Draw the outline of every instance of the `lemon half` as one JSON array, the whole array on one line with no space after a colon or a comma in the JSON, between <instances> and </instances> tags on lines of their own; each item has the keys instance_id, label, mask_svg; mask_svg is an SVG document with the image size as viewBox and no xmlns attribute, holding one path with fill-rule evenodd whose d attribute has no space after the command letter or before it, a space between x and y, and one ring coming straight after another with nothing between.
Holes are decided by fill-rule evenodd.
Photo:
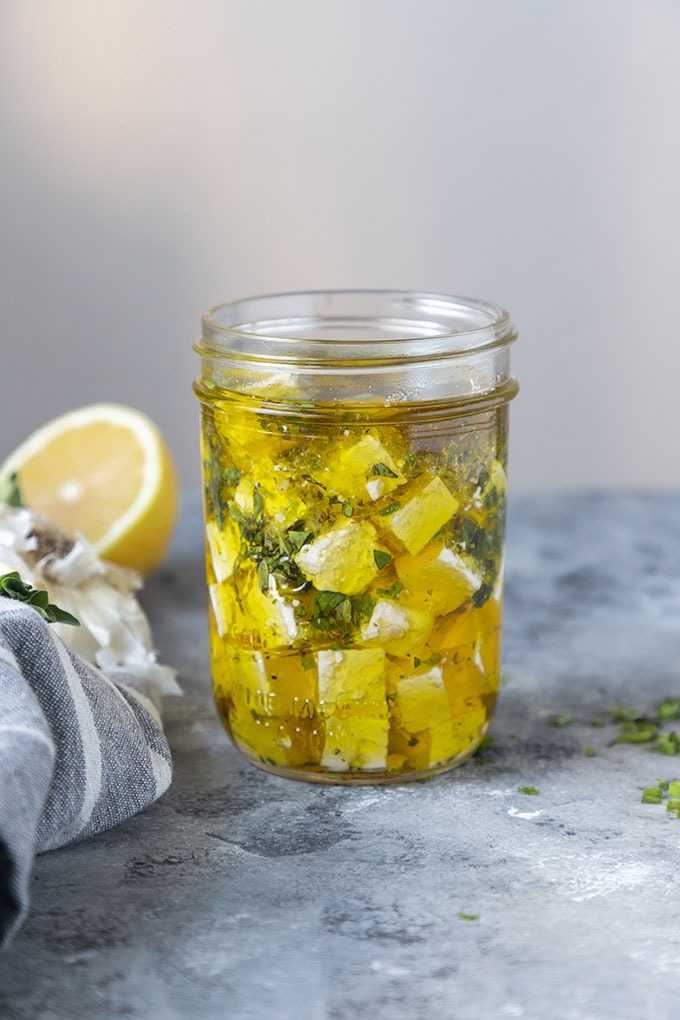
<instances>
[{"instance_id":1,"label":"lemon half","mask_svg":"<svg viewBox=\"0 0 680 1020\"><path fill-rule=\"evenodd\" d=\"M16 471L24 503L71 535L81 534L101 557L147 574L165 555L177 515L178 491L175 469L160 430L148 416L128 406L110 403L97 403L61 415L36 430L0 465L0 483Z\"/></svg>"}]
</instances>

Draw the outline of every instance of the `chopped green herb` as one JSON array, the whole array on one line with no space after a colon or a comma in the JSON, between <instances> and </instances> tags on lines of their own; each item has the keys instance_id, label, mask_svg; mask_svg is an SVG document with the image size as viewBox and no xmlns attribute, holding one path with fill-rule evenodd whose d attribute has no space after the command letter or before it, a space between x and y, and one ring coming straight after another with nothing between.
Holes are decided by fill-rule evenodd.
<instances>
[{"instance_id":1,"label":"chopped green herb","mask_svg":"<svg viewBox=\"0 0 680 1020\"><path fill-rule=\"evenodd\" d=\"M671 755L676 755L680 754L680 737L674 730L673 732L661 734L656 739L655 745L649 749L662 754Z\"/></svg>"},{"instance_id":2,"label":"chopped green herb","mask_svg":"<svg viewBox=\"0 0 680 1020\"><path fill-rule=\"evenodd\" d=\"M654 740L658 734L658 726L650 720L642 718L636 718L624 722L621 731L611 742L611 744L628 743L638 744L641 743L648 743Z\"/></svg>"},{"instance_id":3,"label":"chopped green herb","mask_svg":"<svg viewBox=\"0 0 680 1020\"><path fill-rule=\"evenodd\" d=\"M614 722L621 722L619 723L631 722L639 719L639 714L637 710L618 705L611 709L610 710L610 714Z\"/></svg>"},{"instance_id":4,"label":"chopped green herb","mask_svg":"<svg viewBox=\"0 0 680 1020\"><path fill-rule=\"evenodd\" d=\"M306 532L294 530L288 530L286 533L286 537L295 552L298 552L302 547L312 537L313 533L308 531Z\"/></svg>"},{"instance_id":5,"label":"chopped green herb","mask_svg":"<svg viewBox=\"0 0 680 1020\"><path fill-rule=\"evenodd\" d=\"M314 655L307 655L302 658L302 666L305 671L315 668L316 663Z\"/></svg>"},{"instance_id":6,"label":"chopped green herb","mask_svg":"<svg viewBox=\"0 0 680 1020\"><path fill-rule=\"evenodd\" d=\"M342 511L343 515L349 518L353 516L354 511L352 506L346 502L342 507Z\"/></svg>"},{"instance_id":7,"label":"chopped green herb","mask_svg":"<svg viewBox=\"0 0 680 1020\"><path fill-rule=\"evenodd\" d=\"M262 591L266 591L268 589L269 577L269 568L265 560L261 560L258 564L257 568L258 582Z\"/></svg>"},{"instance_id":8,"label":"chopped green herb","mask_svg":"<svg viewBox=\"0 0 680 1020\"><path fill-rule=\"evenodd\" d=\"M246 517L242 510L234 503L229 503L228 512L232 520L241 525L246 523Z\"/></svg>"},{"instance_id":9,"label":"chopped green herb","mask_svg":"<svg viewBox=\"0 0 680 1020\"><path fill-rule=\"evenodd\" d=\"M675 721L680 719L680 698L666 698L657 705L657 718L659 722Z\"/></svg>"},{"instance_id":10,"label":"chopped green herb","mask_svg":"<svg viewBox=\"0 0 680 1020\"><path fill-rule=\"evenodd\" d=\"M398 477L397 473L392 470L386 465L381 462L373 465L365 477L369 478L373 476L381 476L394 478Z\"/></svg>"},{"instance_id":11,"label":"chopped green herb","mask_svg":"<svg viewBox=\"0 0 680 1020\"><path fill-rule=\"evenodd\" d=\"M472 914L461 911L458 914L458 918L462 920L469 921L476 921L480 919L480 914Z\"/></svg>"},{"instance_id":12,"label":"chopped green herb","mask_svg":"<svg viewBox=\"0 0 680 1020\"><path fill-rule=\"evenodd\" d=\"M663 795L663 790L659 786L655 787L647 787L643 788L641 802L644 803L651 803L658 804L662 803Z\"/></svg>"},{"instance_id":13,"label":"chopped green herb","mask_svg":"<svg viewBox=\"0 0 680 1020\"><path fill-rule=\"evenodd\" d=\"M594 757L596 754L595 748L590 745L585 748L584 752L585 756L592 757Z\"/></svg>"},{"instance_id":14,"label":"chopped green herb","mask_svg":"<svg viewBox=\"0 0 680 1020\"><path fill-rule=\"evenodd\" d=\"M436 665L440 662L442 657L440 653L434 652L425 660L423 660L416 656L414 656L414 665L417 669L421 664L432 665L432 666Z\"/></svg>"},{"instance_id":15,"label":"chopped green herb","mask_svg":"<svg viewBox=\"0 0 680 1020\"><path fill-rule=\"evenodd\" d=\"M317 594L315 598L315 616L326 617L330 615L347 597L342 593L327 591L322 591Z\"/></svg>"},{"instance_id":16,"label":"chopped green herb","mask_svg":"<svg viewBox=\"0 0 680 1020\"><path fill-rule=\"evenodd\" d=\"M23 581L17 571L13 571L0 576L0 595L23 602L31 606L49 623L61 623L76 626L80 625L78 619L68 612L49 602L49 596L47 591L34 589L31 585Z\"/></svg>"},{"instance_id":17,"label":"chopped green herb","mask_svg":"<svg viewBox=\"0 0 680 1020\"><path fill-rule=\"evenodd\" d=\"M401 503L399 500L395 500L385 507L379 511L380 516L385 516L390 515L401 507Z\"/></svg>"},{"instance_id":18,"label":"chopped green herb","mask_svg":"<svg viewBox=\"0 0 680 1020\"><path fill-rule=\"evenodd\" d=\"M378 549L374 549L374 560L379 570L381 570L392 560L392 556L388 552Z\"/></svg>"},{"instance_id":19,"label":"chopped green herb","mask_svg":"<svg viewBox=\"0 0 680 1020\"><path fill-rule=\"evenodd\" d=\"M226 468L223 473L224 480L229 487L235 486L240 481L241 473L238 468L233 467L231 468Z\"/></svg>"},{"instance_id":20,"label":"chopped green herb","mask_svg":"<svg viewBox=\"0 0 680 1020\"><path fill-rule=\"evenodd\" d=\"M680 798L680 781L676 780L668 782L668 793L669 797L676 798Z\"/></svg>"},{"instance_id":21,"label":"chopped green herb","mask_svg":"<svg viewBox=\"0 0 680 1020\"><path fill-rule=\"evenodd\" d=\"M573 713L569 712L566 712L552 719L552 725L556 727L562 727L572 722L574 718Z\"/></svg>"},{"instance_id":22,"label":"chopped green herb","mask_svg":"<svg viewBox=\"0 0 680 1020\"><path fill-rule=\"evenodd\" d=\"M540 791L534 786L518 786L518 792L528 795L539 795Z\"/></svg>"},{"instance_id":23,"label":"chopped green herb","mask_svg":"<svg viewBox=\"0 0 680 1020\"><path fill-rule=\"evenodd\" d=\"M401 581L397 580L387 589L378 589L378 594L395 600L399 600L400 593L404 590L404 585Z\"/></svg>"}]
</instances>

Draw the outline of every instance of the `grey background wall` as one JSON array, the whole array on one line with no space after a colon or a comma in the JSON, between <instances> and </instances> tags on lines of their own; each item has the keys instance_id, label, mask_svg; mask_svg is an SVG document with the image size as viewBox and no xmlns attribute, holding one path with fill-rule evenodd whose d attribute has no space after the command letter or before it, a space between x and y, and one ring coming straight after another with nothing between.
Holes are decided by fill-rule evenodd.
<instances>
[{"instance_id":1,"label":"grey background wall","mask_svg":"<svg viewBox=\"0 0 680 1020\"><path fill-rule=\"evenodd\" d=\"M3 0L0 10L1 260L0 457L47 417L103 398L127 402L150 412L166 433L187 487L198 483L197 409L189 387L197 366L191 347L202 310L218 301L264 291L327 287L408 287L487 297L508 306L522 332L514 357L523 392L513 406L512 479L516 491L575 486L676 486L680 480L677 315L678 241L680 234L680 3L673 0L140 0Z\"/></svg>"}]
</instances>

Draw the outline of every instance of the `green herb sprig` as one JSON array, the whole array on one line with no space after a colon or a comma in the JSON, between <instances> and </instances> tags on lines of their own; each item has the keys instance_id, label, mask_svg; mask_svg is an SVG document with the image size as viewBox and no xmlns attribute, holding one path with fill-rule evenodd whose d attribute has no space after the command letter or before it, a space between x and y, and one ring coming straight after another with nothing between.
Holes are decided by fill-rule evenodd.
<instances>
[{"instance_id":1,"label":"green herb sprig","mask_svg":"<svg viewBox=\"0 0 680 1020\"><path fill-rule=\"evenodd\" d=\"M9 598L20 601L31 606L49 623L61 623L79 627L80 623L75 616L55 605L50 603L47 591L35 589L29 584L23 581L17 571L13 571L0 576L0 595Z\"/></svg>"}]
</instances>

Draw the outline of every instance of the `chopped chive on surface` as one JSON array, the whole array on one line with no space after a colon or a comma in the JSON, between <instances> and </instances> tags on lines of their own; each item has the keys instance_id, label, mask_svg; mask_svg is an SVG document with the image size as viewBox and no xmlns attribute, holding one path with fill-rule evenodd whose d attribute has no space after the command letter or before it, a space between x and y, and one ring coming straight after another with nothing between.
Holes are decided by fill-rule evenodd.
<instances>
[{"instance_id":1,"label":"chopped chive on surface","mask_svg":"<svg viewBox=\"0 0 680 1020\"><path fill-rule=\"evenodd\" d=\"M539 795L540 792L539 789L534 786L527 785L518 787L518 792L528 795Z\"/></svg>"},{"instance_id":2,"label":"chopped chive on surface","mask_svg":"<svg viewBox=\"0 0 680 1020\"><path fill-rule=\"evenodd\" d=\"M475 921L479 920L480 916L479 914L473 914L467 913L461 910L458 914L458 918L462 920L469 921Z\"/></svg>"},{"instance_id":3,"label":"chopped chive on surface","mask_svg":"<svg viewBox=\"0 0 680 1020\"><path fill-rule=\"evenodd\" d=\"M645 787L642 792L641 803L658 804L662 803L663 797L663 790L657 786L655 787Z\"/></svg>"},{"instance_id":4,"label":"chopped chive on surface","mask_svg":"<svg viewBox=\"0 0 680 1020\"><path fill-rule=\"evenodd\" d=\"M556 727L561 727L566 725L573 721L574 717L572 712L566 712L552 719L552 725Z\"/></svg>"}]
</instances>

